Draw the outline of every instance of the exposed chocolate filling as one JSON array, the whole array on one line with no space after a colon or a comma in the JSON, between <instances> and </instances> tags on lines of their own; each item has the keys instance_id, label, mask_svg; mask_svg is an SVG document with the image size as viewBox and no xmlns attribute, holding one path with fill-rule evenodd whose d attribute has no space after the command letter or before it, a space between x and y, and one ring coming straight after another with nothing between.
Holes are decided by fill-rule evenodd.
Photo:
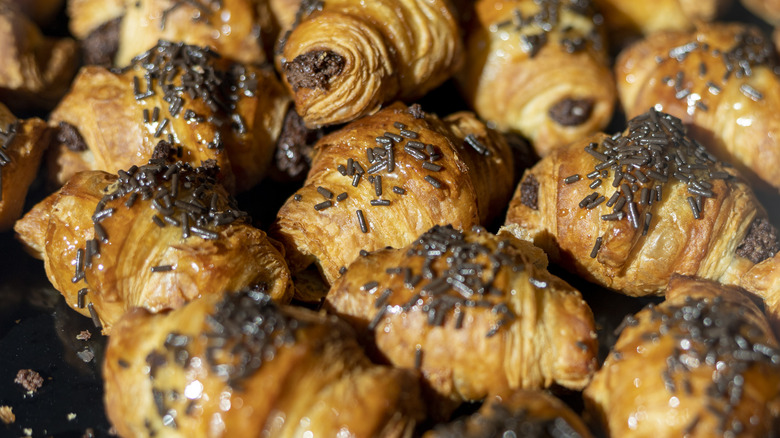
<instances>
[{"instance_id":1,"label":"exposed chocolate filling","mask_svg":"<svg viewBox=\"0 0 780 438\"><path fill-rule=\"evenodd\" d=\"M539 209L538 208L538 195L539 183L533 175L529 174L522 182L520 187L521 195L520 201L524 205L535 210Z\"/></svg>"},{"instance_id":2,"label":"exposed chocolate filling","mask_svg":"<svg viewBox=\"0 0 780 438\"><path fill-rule=\"evenodd\" d=\"M305 125L303 119L296 113L294 109L290 109L285 118L283 128L278 142L275 154L275 165L282 172L293 178L305 176L310 164L310 153L314 143L322 137L323 133L322 129L308 129Z\"/></svg>"},{"instance_id":3,"label":"exposed chocolate filling","mask_svg":"<svg viewBox=\"0 0 780 438\"><path fill-rule=\"evenodd\" d=\"M594 103L592 99L579 99L565 98L554 105L550 108L548 113L551 118L559 124L563 126L576 126L585 122L591 115Z\"/></svg>"},{"instance_id":4,"label":"exposed chocolate filling","mask_svg":"<svg viewBox=\"0 0 780 438\"><path fill-rule=\"evenodd\" d=\"M777 231L767 218L757 218L750 226L747 234L736 250L736 254L750 260L754 263L760 263L766 259L774 256L780 249L780 245L777 238Z\"/></svg>"},{"instance_id":5,"label":"exposed chocolate filling","mask_svg":"<svg viewBox=\"0 0 780 438\"><path fill-rule=\"evenodd\" d=\"M283 64L283 70L293 90L296 91L301 88L313 89L318 88L328 90L328 82L331 78L340 74L344 66L345 62L344 58L334 52L318 50L302 54L298 56L292 61Z\"/></svg>"},{"instance_id":6,"label":"exposed chocolate filling","mask_svg":"<svg viewBox=\"0 0 780 438\"><path fill-rule=\"evenodd\" d=\"M63 121L59 123L59 129L56 137L57 141L65 145L70 150L76 152L81 152L87 150L87 144L76 127L66 122Z\"/></svg>"},{"instance_id":7,"label":"exposed chocolate filling","mask_svg":"<svg viewBox=\"0 0 780 438\"><path fill-rule=\"evenodd\" d=\"M109 67L113 64L113 58L118 50L119 42L119 33L122 17L118 17L101 25L90 33L82 42L84 63L88 65L97 65Z\"/></svg>"}]
</instances>

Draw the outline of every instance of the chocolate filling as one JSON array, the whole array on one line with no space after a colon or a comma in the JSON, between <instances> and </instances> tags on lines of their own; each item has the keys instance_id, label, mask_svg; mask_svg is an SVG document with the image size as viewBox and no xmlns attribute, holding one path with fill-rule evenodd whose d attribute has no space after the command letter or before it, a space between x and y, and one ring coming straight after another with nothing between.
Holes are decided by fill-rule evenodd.
<instances>
[{"instance_id":1,"label":"chocolate filling","mask_svg":"<svg viewBox=\"0 0 780 438\"><path fill-rule=\"evenodd\" d=\"M152 160L162 160L166 162L172 159L172 155L175 151L172 144L164 140L160 140L157 144L154 149L152 155Z\"/></svg>"},{"instance_id":2,"label":"chocolate filling","mask_svg":"<svg viewBox=\"0 0 780 438\"><path fill-rule=\"evenodd\" d=\"M736 250L737 255L748 259L755 263L760 263L766 259L774 256L780 249L780 245L777 238L777 231L771 224L767 218L757 218L750 226L747 234Z\"/></svg>"},{"instance_id":3,"label":"chocolate filling","mask_svg":"<svg viewBox=\"0 0 780 438\"><path fill-rule=\"evenodd\" d=\"M306 88L311 89L320 88L324 90L328 90L328 82L330 78L341 73L345 63L344 58L334 52L318 50L302 54L296 57L292 62L283 63L283 70L293 91L297 91L301 88Z\"/></svg>"},{"instance_id":4,"label":"chocolate filling","mask_svg":"<svg viewBox=\"0 0 780 438\"><path fill-rule=\"evenodd\" d=\"M290 109L285 117L283 128L278 142L275 154L275 164L278 169L290 177L295 178L305 175L310 165L310 154L314 143L322 137L323 133L322 129L308 129L305 125L303 119L296 113L294 109Z\"/></svg>"},{"instance_id":5,"label":"chocolate filling","mask_svg":"<svg viewBox=\"0 0 780 438\"><path fill-rule=\"evenodd\" d=\"M594 103L592 99L579 99L565 98L554 105L550 108L548 113L551 118L559 124L563 126L576 126L585 122L591 115Z\"/></svg>"},{"instance_id":6,"label":"chocolate filling","mask_svg":"<svg viewBox=\"0 0 780 438\"><path fill-rule=\"evenodd\" d=\"M82 42L84 63L88 65L98 65L106 67L110 67L113 63L113 59L119 47L119 36L120 24L123 17L119 17L101 25L90 33Z\"/></svg>"},{"instance_id":7,"label":"chocolate filling","mask_svg":"<svg viewBox=\"0 0 780 438\"><path fill-rule=\"evenodd\" d=\"M76 152L82 152L87 150L87 144L76 127L66 122L62 121L59 124L59 129L56 137L57 141L65 145L70 150Z\"/></svg>"},{"instance_id":8,"label":"chocolate filling","mask_svg":"<svg viewBox=\"0 0 780 438\"><path fill-rule=\"evenodd\" d=\"M526 206L535 210L538 210L538 195L539 183L533 175L529 174L522 182L520 187L521 203Z\"/></svg>"}]
</instances>

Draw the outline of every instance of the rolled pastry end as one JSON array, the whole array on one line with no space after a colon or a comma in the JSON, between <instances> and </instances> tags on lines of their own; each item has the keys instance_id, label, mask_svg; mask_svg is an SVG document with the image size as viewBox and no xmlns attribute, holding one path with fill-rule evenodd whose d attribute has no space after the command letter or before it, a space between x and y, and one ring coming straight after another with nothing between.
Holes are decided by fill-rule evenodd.
<instances>
[{"instance_id":1,"label":"rolled pastry end","mask_svg":"<svg viewBox=\"0 0 780 438\"><path fill-rule=\"evenodd\" d=\"M293 61L284 64L283 69L289 83L293 90L297 92L301 88L318 89L329 90L329 78L339 75L342 71L344 67L345 61L343 57L332 51L328 50L314 50L297 56Z\"/></svg>"}]
</instances>

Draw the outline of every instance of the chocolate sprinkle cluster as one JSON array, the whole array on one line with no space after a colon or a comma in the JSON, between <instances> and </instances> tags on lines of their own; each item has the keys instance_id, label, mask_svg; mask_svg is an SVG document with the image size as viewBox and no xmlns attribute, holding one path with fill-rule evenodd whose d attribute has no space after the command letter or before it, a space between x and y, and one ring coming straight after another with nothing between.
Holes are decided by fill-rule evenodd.
<instances>
[{"instance_id":1,"label":"chocolate sprinkle cluster","mask_svg":"<svg viewBox=\"0 0 780 438\"><path fill-rule=\"evenodd\" d=\"M434 432L441 436L456 438L483 437L524 437L547 438L581 438L580 434L573 428L564 417L536 417L525 409L513 412L501 403L495 402L490 407L490 415L485 415L479 412L473 415L471 419L459 419L447 424L436 425Z\"/></svg>"},{"instance_id":2,"label":"chocolate sprinkle cluster","mask_svg":"<svg viewBox=\"0 0 780 438\"><path fill-rule=\"evenodd\" d=\"M515 9L512 13L512 18L491 26L491 32L512 26L516 31L521 32L521 42L522 48L532 59L547 43L551 32L558 31L562 34L559 43L567 53L574 53L584 50L589 43L593 49L599 51L603 46L602 40L599 29L603 22L603 17L597 13L590 0L536 0L535 2L539 7L538 13L524 17L519 9ZM565 9L574 13L591 19L594 25L590 32L581 36L577 31L569 26L563 27L560 16Z\"/></svg>"},{"instance_id":3,"label":"chocolate sprinkle cluster","mask_svg":"<svg viewBox=\"0 0 780 438\"><path fill-rule=\"evenodd\" d=\"M516 256L505 250L510 243L501 240L494 250L483 244L467 241L463 232L456 230L450 225L443 226L437 225L422 235L410 248L406 254L410 257L422 257L424 261L421 271L417 272L409 266L387 268L387 274L403 276L404 287L417 292L401 308L405 312L417 306L428 315L428 324L435 326L443 326L448 313L453 310L456 317L454 325L457 330L461 328L466 308L480 307L490 309L492 313L502 316L487 333L487 338L495 335L502 327L517 317L501 298L506 296L506 292L496 288L494 282L502 269L509 269L513 272L520 272L526 268ZM373 330L391 306L386 304L392 293L392 289L385 289L375 301L374 306L379 310L369 325L369 329ZM380 284L375 281L365 284L361 289L373 293ZM546 283L534 279L536 287L546 287ZM474 232L486 232L476 226Z\"/></svg>"},{"instance_id":4,"label":"chocolate sprinkle cluster","mask_svg":"<svg viewBox=\"0 0 780 438\"><path fill-rule=\"evenodd\" d=\"M642 235L646 235L652 222L651 206L663 199L663 184L675 179L687 185L687 201L696 220L702 217L707 199L716 197L710 180L730 178L729 173L721 170L722 164L699 143L686 135L686 130L679 118L652 109L628 122L627 134L618 133L599 143L592 142L583 149L595 158L597 163L584 180L580 174L569 175L563 180L565 184L586 183L593 192L581 200L579 207L583 209L594 209L603 203L613 211L600 217L605 221L617 221L626 219L633 228L642 230ZM610 183L615 190L608 199L595 190L605 182ZM590 257L597 257L602 238L598 237Z\"/></svg>"},{"instance_id":5,"label":"chocolate sprinkle cluster","mask_svg":"<svg viewBox=\"0 0 780 438\"><path fill-rule=\"evenodd\" d=\"M256 75L247 71L243 64L233 63L226 69L220 69L214 65L220 56L209 48L160 40L156 46L133 58L132 62L124 68L111 70L118 74L133 71L142 75L133 77L133 89L136 100L141 101L159 92L163 94L163 100L168 103L168 112L171 117L182 117L191 123L201 123L206 121L220 128L228 119L234 132L241 135L247 132L246 124L242 117L235 111L237 102L242 95L250 97L255 95L258 85ZM148 108L143 111L144 124L156 126L154 136L159 137L166 132L171 119L161 115L159 107L154 107L150 113ZM195 113L192 109L184 109L185 99L202 100L213 113L207 116ZM218 131L214 139L207 144L210 149L223 150L222 140ZM174 143L173 133L169 132L168 141Z\"/></svg>"},{"instance_id":6,"label":"chocolate sprinkle cluster","mask_svg":"<svg viewBox=\"0 0 780 438\"><path fill-rule=\"evenodd\" d=\"M236 221L249 221L248 214L238 209L236 202L232 197L222 195L217 190L220 184L216 181L217 167L193 167L188 163L180 162L165 164L163 159L151 160L149 164L118 171L118 181L104 189L105 194L98 203L92 216L95 237L87 241L84 247L77 250L73 283L86 282L86 269L91 268L95 257L100 257L100 245L110 241L104 222L116 213L117 209L148 208L155 212L151 220L160 228L171 226L180 228L182 240L194 235L207 240L219 239L220 235L215 231L218 227L228 225ZM78 292L77 308L84 308L88 290L86 286ZM170 264L152 267L152 272L165 272L175 270ZM97 328L101 326L91 302L86 305ZM125 201L117 203L120 198Z\"/></svg>"},{"instance_id":7,"label":"chocolate sprinkle cluster","mask_svg":"<svg viewBox=\"0 0 780 438\"><path fill-rule=\"evenodd\" d=\"M712 378L703 393L706 410L717 417L719 421L717 431L725 436L735 436L741 433L745 425L732 417L733 410L739 406L743 394L744 374L750 368L763 364L776 371L780 368L780 349L767 344L761 327L746 318L747 308L737 305L723 302L722 297L706 298L686 297L684 305L649 305L646 309L651 321L659 324L657 330L649 330L640 334L643 340L651 343L665 336L672 336L676 342L674 349L666 359L666 366L662 372L666 390L673 396L681 391L688 396L694 393L694 384L691 380L691 373L695 368L704 367L713 369ZM685 434L692 434L701 418L697 415L686 428ZM640 321L632 317L623 325L636 326ZM613 359L620 360L619 352L613 352Z\"/></svg>"},{"instance_id":8,"label":"chocolate sprinkle cluster","mask_svg":"<svg viewBox=\"0 0 780 438\"><path fill-rule=\"evenodd\" d=\"M687 114L692 115L698 110L707 112L710 106L706 103L708 95L717 96L732 77L742 81L740 88L741 93L754 101L759 101L763 99L763 94L743 80L751 77L755 68L766 66L778 76L780 72L772 44L764 38L760 32L752 31L744 31L735 35L733 45L727 52L712 47L708 44L700 42L695 39L690 42L670 49L666 57L656 57L656 63L661 64L667 62L675 62L681 66L676 75L663 77L661 82L674 89L676 99L687 103ZM704 61L700 61L697 76L693 78L686 78L681 65L691 54L697 52L701 53L720 60L725 68L725 72L722 77L713 77ZM705 81L707 88L707 93L699 93L695 91L692 85L696 83L700 84Z\"/></svg>"},{"instance_id":9,"label":"chocolate sprinkle cluster","mask_svg":"<svg viewBox=\"0 0 780 438\"><path fill-rule=\"evenodd\" d=\"M0 202L2 202L2 169L12 161L8 153L8 149L14 140L16 135L19 123L17 120L7 125L4 131L1 127L0 130Z\"/></svg>"}]
</instances>

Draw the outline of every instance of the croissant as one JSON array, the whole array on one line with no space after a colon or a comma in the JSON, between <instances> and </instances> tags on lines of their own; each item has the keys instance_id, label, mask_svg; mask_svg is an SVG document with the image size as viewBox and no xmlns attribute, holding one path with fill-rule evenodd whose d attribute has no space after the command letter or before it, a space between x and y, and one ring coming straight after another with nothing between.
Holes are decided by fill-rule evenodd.
<instances>
[{"instance_id":1,"label":"croissant","mask_svg":"<svg viewBox=\"0 0 780 438\"><path fill-rule=\"evenodd\" d=\"M677 276L669 284L666 301L657 306L649 306L634 316L630 315L624 320L624 328L607 359L584 392L586 405L595 418L601 421L610 436L661 437L772 436L772 424L780 412L780 348L761 311L735 287L722 286L709 281Z\"/></svg>"},{"instance_id":2,"label":"croissant","mask_svg":"<svg viewBox=\"0 0 780 438\"><path fill-rule=\"evenodd\" d=\"M501 209L510 195L513 173L511 151L500 134L488 128L469 113L458 113L441 120L434 115L425 113L417 106L409 107L396 103L372 116L368 116L324 137L316 143L310 171L303 187L283 204L271 229L272 236L284 244L291 271L296 274L315 262L329 284L363 251L371 251L389 246L404 247L433 225L451 223L457 228L467 229L476 224L485 223Z\"/></svg>"},{"instance_id":3,"label":"croissant","mask_svg":"<svg viewBox=\"0 0 780 438\"><path fill-rule=\"evenodd\" d=\"M215 169L203 167L194 168L187 163L164 164L160 158L112 175L101 171L85 171L74 176L57 192L44 199L15 224L14 229L31 254L43 260L50 281L75 311L92 318L105 334L110 333L112 326L128 308L139 306L155 311L179 307L185 302L199 296L203 290L215 292L265 284L270 295L281 302L290 301L292 289L289 271L280 252L262 231L251 226L247 215L236 208L235 202L214 179Z\"/></svg>"},{"instance_id":4,"label":"croissant","mask_svg":"<svg viewBox=\"0 0 780 438\"><path fill-rule=\"evenodd\" d=\"M627 130L611 137L599 134L556 151L525 173L509 206L505 230L535 243L547 251L553 261L593 282L631 296L660 295L674 272L743 287L763 299L776 322L780 313L780 260L777 233L751 189L734 168L716 160L702 145L686 135L685 127L678 118L652 110L629 121Z\"/></svg>"},{"instance_id":5,"label":"croissant","mask_svg":"<svg viewBox=\"0 0 780 438\"><path fill-rule=\"evenodd\" d=\"M41 109L50 109L65 93L77 68L77 44L72 38L50 38L43 35L38 27L9 2L0 2L0 101L17 111L27 111Z\"/></svg>"},{"instance_id":6,"label":"croissant","mask_svg":"<svg viewBox=\"0 0 780 438\"><path fill-rule=\"evenodd\" d=\"M780 123L776 116L780 109L780 78L774 50L771 43L755 28L740 24L713 24L700 26L695 32L670 32L653 35L624 51L617 60L616 71L620 99L628 117L634 117L652 106L678 117L688 126L692 136L711 146L718 156L738 166L743 174L763 181L776 188L780 188L780 174L776 171L780 163Z\"/></svg>"},{"instance_id":7,"label":"croissant","mask_svg":"<svg viewBox=\"0 0 780 438\"><path fill-rule=\"evenodd\" d=\"M597 340L592 312L577 290L546 271L546 258L540 250L511 236L497 237L482 229L461 232L448 225L434 227L405 248L376 251L358 259L350 265L345 274L334 283L323 306L348 321L369 339L380 357L399 367L419 369L427 385L445 401L478 400L504 389L531 389L548 387L555 383L571 389L583 389L596 369Z\"/></svg>"},{"instance_id":8,"label":"croissant","mask_svg":"<svg viewBox=\"0 0 780 438\"><path fill-rule=\"evenodd\" d=\"M70 28L72 33L84 42L85 52L88 63L123 66L131 62L133 58L155 46L159 39L201 46L209 46L226 57L247 64L266 62L266 50L271 49L276 32L272 15L267 1L260 0L76 0L69 2L68 14L71 18Z\"/></svg>"},{"instance_id":9,"label":"croissant","mask_svg":"<svg viewBox=\"0 0 780 438\"><path fill-rule=\"evenodd\" d=\"M609 67L600 19L589 1L571 0L481 0L476 3L476 24L468 39L467 57L469 61L458 76L459 84L467 99L481 117L494 123L500 130L517 132L530 139L539 156L545 156L554 148L594 133L604 128L611 119L616 95L613 77Z\"/></svg>"},{"instance_id":10,"label":"croissant","mask_svg":"<svg viewBox=\"0 0 780 438\"><path fill-rule=\"evenodd\" d=\"M733 0L659 0L651 2L646 2L631 0L592 0L602 14L610 37L610 41L620 45L622 41L630 41L642 35L650 35L656 32L667 30L676 30L680 31L692 29L696 23L713 21L730 6Z\"/></svg>"},{"instance_id":11,"label":"croissant","mask_svg":"<svg viewBox=\"0 0 780 438\"><path fill-rule=\"evenodd\" d=\"M510 437L524 437L553 438L557 437L578 438L591 438L591 434L580 418L560 400L544 391L518 390L510 392L504 391L499 395L494 395L486 399L481 407L475 414L447 423L437 425L433 430L425 433L423 438Z\"/></svg>"},{"instance_id":12,"label":"croissant","mask_svg":"<svg viewBox=\"0 0 780 438\"><path fill-rule=\"evenodd\" d=\"M384 0L368 2L359 2L355 0L327 0L320 3L321 7L307 8L308 15L302 18L280 45L281 49L280 65L285 83L294 97L296 109L309 127L314 127L348 122L365 115L374 113L384 104L397 99L413 99L421 96L450 77L461 62L463 48L457 22L448 0Z\"/></svg>"},{"instance_id":13,"label":"croissant","mask_svg":"<svg viewBox=\"0 0 780 438\"><path fill-rule=\"evenodd\" d=\"M28 189L35 179L42 156L49 143L50 133L46 127L46 123L37 118L22 120L17 119L4 105L0 104L0 231L5 231L11 229L14 223L22 214Z\"/></svg>"},{"instance_id":14,"label":"croissant","mask_svg":"<svg viewBox=\"0 0 780 438\"><path fill-rule=\"evenodd\" d=\"M231 190L244 191L260 181L270 163L290 100L272 71L231 62L207 48L161 41L157 46L137 58L133 63L121 70L108 70L102 67L88 66L81 70L70 92L50 115L50 124L63 127L63 143L56 148L50 159L50 172L57 183L62 184L78 171L90 169L114 172L147 162L160 140L165 139L176 148L182 147L181 160L197 165L213 159L223 172L220 180Z\"/></svg>"},{"instance_id":15,"label":"croissant","mask_svg":"<svg viewBox=\"0 0 780 438\"><path fill-rule=\"evenodd\" d=\"M106 414L122 437L160 436L219 437L302 436L398 437L409 436L424 413L416 377L407 371L374 365L367 359L349 327L336 319L304 309L276 305L266 294L246 290L221 296L203 291L203 297L169 313L154 315L143 309L136 309L120 320L109 340L104 365Z\"/></svg>"}]
</instances>

